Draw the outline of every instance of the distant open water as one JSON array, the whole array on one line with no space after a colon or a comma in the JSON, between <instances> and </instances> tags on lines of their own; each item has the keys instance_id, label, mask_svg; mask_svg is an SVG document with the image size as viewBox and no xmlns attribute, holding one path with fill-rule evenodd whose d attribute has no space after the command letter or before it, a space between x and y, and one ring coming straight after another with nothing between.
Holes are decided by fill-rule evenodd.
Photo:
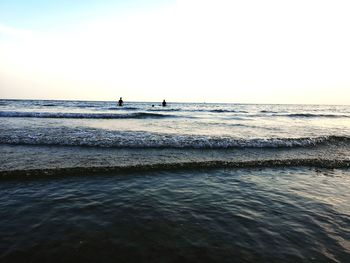
<instances>
[{"instance_id":1,"label":"distant open water","mask_svg":"<svg viewBox=\"0 0 350 263\"><path fill-rule=\"evenodd\" d=\"M0 262L95 262L99 260L107 262L346 262L350 257L350 169L350 106L221 104L197 103L168 103L168 107L161 107L158 103L126 102L122 108L114 102L12 100L0 100Z\"/></svg>"}]
</instances>

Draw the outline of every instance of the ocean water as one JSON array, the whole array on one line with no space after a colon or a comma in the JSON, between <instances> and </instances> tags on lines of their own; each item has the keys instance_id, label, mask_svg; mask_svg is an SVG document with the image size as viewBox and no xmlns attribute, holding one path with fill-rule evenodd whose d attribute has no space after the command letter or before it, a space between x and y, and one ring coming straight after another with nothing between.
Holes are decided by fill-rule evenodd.
<instances>
[{"instance_id":1,"label":"ocean water","mask_svg":"<svg viewBox=\"0 0 350 263\"><path fill-rule=\"evenodd\" d=\"M168 107L160 107L160 103L127 102L120 108L115 102L17 100L0 100L0 262L73 262L80 261L95 262L100 259L106 262L347 262L350 258L350 106L223 104L195 103L168 103Z\"/></svg>"}]
</instances>

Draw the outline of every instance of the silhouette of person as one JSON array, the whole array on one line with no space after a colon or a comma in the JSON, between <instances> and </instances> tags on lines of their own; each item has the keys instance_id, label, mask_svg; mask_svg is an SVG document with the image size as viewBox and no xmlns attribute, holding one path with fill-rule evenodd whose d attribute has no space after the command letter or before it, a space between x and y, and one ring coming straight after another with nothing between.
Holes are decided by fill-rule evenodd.
<instances>
[{"instance_id":1,"label":"silhouette of person","mask_svg":"<svg viewBox=\"0 0 350 263\"><path fill-rule=\"evenodd\" d=\"M164 108L166 106L166 102L167 101L163 100L162 105Z\"/></svg>"},{"instance_id":2,"label":"silhouette of person","mask_svg":"<svg viewBox=\"0 0 350 263\"><path fill-rule=\"evenodd\" d=\"M121 96L118 102L119 107L120 106L123 106L123 101Z\"/></svg>"}]
</instances>

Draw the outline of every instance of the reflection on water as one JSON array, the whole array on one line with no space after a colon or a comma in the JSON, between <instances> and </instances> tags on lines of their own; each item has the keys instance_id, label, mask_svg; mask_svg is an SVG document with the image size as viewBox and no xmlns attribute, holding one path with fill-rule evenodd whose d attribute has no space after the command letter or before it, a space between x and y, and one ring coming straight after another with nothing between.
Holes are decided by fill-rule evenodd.
<instances>
[{"instance_id":1,"label":"reflection on water","mask_svg":"<svg viewBox=\"0 0 350 263\"><path fill-rule=\"evenodd\" d=\"M74 262L78 261L97 262L280 262L346 262L350 257L350 189L350 170L317 170L306 168L277 169L252 169L146 173L121 176L103 176L2 182L0 186L0 249L2 262Z\"/></svg>"}]
</instances>

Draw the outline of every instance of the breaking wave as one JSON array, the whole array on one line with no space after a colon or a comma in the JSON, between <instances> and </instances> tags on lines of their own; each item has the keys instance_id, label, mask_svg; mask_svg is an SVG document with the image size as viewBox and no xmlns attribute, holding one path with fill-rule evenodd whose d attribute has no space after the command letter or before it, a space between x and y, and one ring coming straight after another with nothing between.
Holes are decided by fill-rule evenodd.
<instances>
[{"instance_id":1,"label":"breaking wave","mask_svg":"<svg viewBox=\"0 0 350 263\"><path fill-rule=\"evenodd\" d=\"M118 119L133 118L135 119L152 118L178 117L174 115L154 113L140 112L125 114L101 113L74 113L42 112L29 112L7 111L0 111L0 117L10 117L14 118L18 117L27 118L56 118L79 119Z\"/></svg>"},{"instance_id":2,"label":"breaking wave","mask_svg":"<svg viewBox=\"0 0 350 263\"><path fill-rule=\"evenodd\" d=\"M3 130L0 134L0 144L27 145L49 145L72 146L104 147L121 148L166 148L211 149L250 148L281 148L304 147L314 147L320 145L338 145L350 142L350 137L342 136L328 136L312 137L290 138L257 138L247 139L218 136L175 134L161 133L138 131L120 131L99 129L87 128L66 128L58 129L50 128L30 129L25 130L17 129Z\"/></svg>"}]
</instances>

